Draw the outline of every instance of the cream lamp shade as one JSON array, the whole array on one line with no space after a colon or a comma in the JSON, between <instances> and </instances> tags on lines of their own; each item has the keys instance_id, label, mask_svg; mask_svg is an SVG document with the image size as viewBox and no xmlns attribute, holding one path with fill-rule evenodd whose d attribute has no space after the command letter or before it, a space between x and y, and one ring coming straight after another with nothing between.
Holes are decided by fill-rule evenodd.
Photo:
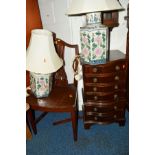
<instances>
[{"instance_id":1,"label":"cream lamp shade","mask_svg":"<svg viewBox=\"0 0 155 155\"><path fill-rule=\"evenodd\" d=\"M26 69L29 71L36 73L40 73L44 74L51 73L56 71L63 65L63 61L57 54L54 46L52 34L50 31L43 29L36 29L31 31L31 36L29 45L27 49L26 58Z\"/></svg>"},{"instance_id":2,"label":"cream lamp shade","mask_svg":"<svg viewBox=\"0 0 155 155\"><path fill-rule=\"evenodd\" d=\"M75 15L94 12L105 11L116 10L120 10L124 9L122 7L117 0L72 0L71 4L67 11L67 15Z\"/></svg>"}]
</instances>

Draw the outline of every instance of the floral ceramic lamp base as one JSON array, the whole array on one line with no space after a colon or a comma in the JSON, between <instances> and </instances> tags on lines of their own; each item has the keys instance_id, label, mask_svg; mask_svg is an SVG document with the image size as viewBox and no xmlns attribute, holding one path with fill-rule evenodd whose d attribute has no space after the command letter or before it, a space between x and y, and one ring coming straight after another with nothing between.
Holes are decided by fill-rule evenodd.
<instances>
[{"instance_id":1,"label":"floral ceramic lamp base","mask_svg":"<svg viewBox=\"0 0 155 155\"><path fill-rule=\"evenodd\" d=\"M51 73L47 74L41 74L30 72L30 85L32 93L38 98L47 97L48 97L48 96L52 89L52 75Z\"/></svg>"},{"instance_id":2,"label":"floral ceramic lamp base","mask_svg":"<svg viewBox=\"0 0 155 155\"><path fill-rule=\"evenodd\" d=\"M81 59L82 63L91 64L102 64L106 63L108 56L108 28L105 26L101 24L101 13L99 12L95 12L97 13L90 13L86 15L87 24L85 27L81 27L80 29L81 47Z\"/></svg>"}]
</instances>

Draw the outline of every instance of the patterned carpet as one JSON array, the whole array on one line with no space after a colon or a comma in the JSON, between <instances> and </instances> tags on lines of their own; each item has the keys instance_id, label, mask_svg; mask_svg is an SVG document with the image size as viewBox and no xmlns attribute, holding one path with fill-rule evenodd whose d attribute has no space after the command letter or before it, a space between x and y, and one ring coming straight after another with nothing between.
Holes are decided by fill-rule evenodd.
<instances>
[{"instance_id":1,"label":"patterned carpet","mask_svg":"<svg viewBox=\"0 0 155 155\"><path fill-rule=\"evenodd\" d=\"M40 121L37 125L38 132L37 135L33 135L32 140L27 140L26 143L26 154L29 155L128 155L129 153L129 114L130 113L126 112L126 123L124 127L119 127L119 125L115 123L108 125L97 125L91 126L90 130L85 130L83 126L83 121L81 118L78 122L78 141L74 143L73 137L71 123L67 123L55 126L52 125L52 122L69 116L69 114L63 113L65 114L59 113L49 113L44 119ZM81 111L79 114L82 115Z\"/></svg>"}]
</instances>

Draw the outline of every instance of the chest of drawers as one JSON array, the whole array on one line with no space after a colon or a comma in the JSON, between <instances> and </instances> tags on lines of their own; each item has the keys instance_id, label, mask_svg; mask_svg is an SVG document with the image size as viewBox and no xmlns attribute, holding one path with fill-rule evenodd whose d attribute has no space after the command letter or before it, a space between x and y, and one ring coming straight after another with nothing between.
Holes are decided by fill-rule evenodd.
<instances>
[{"instance_id":1,"label":"chest of drawers","mask_svg":"<svg viewBox=\"0 0 155 155\"><path fill-rule=\"evenodd\" d=\"M94 65L83 64L83 86L84 84L83 93L83 99L84 103L83 107L84 121L84 126L87 130L92 124L106 124L116 122L120 124L118 125L124 125L125 123L125 113L127 98L126 83L127 73L127 69L126 60L124 59L117 59L119 60L115 60L107 62L106 64Z\"/></svg>"}]
</instances>

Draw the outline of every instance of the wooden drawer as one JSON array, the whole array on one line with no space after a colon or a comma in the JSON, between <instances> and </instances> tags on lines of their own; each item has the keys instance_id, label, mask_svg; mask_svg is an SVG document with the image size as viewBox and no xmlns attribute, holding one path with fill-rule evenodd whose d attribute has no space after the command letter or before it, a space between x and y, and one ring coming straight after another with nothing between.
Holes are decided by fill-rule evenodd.
<instances>
[{"instance_id":1,"label":"wooden drawer","mask_svg":"<svg viewBox=\"0 0 155 155\"><path fill-rule=\"evenodd\" d=\"M102 84L111 82L115 82L117 83L121 81L125 80L125 72L121 72L117 73L113 72L115 73L98 74L90 74L84 73L83 77L84 79L84 83L97 83L95 84L99 83L103 83Z\"/></svg>"},{"instance_id":2,"label":"wooden drawer","mask_svg":"<svg viewBox=\"0 0 155 155\"><path fill-rule=\"evenodd\" d=\"M100 102L105 101L112 101L117 102L121 100L122 99L126 98L126 93L121 91L119 92L113 92L109 93L99 92L84 92L85 100L88 101L95 101L93 102L98 101L102 101Z\"/></svg>"},{"instance_id":3,"label":"wooden drawer","mask_svg":"<svg viewBox=\"0 0 155 155\"><path fill-rule=\"evenodd\" d=\"M113 102L112 104L99 105L95 104L97 105L88 105L86 104L83 106L86 111L89 112L93 112L102 113L114 111L112 112L116 111L123 110L125 109L125 105L124 102L119 102L121 103L117 104Z\"/></svg>"},{"instance_id":4,"label":"wooden drawer","mask_svg":"<svg viewBox=\"0 0 155 155\"><path fill-rule=\"evenodd\" d=\"M125 118L124 114L125 115L124 111L120 111L118 112L113 112L103 113L99 113L85 112L84 116L84 120L87 124L87 122L91 123L95 123L100 122L98 123L102 123L106 122L104 123L119 121L119 120L123 120Z\"/></svg>"},{"instance_id":5,"label":"wooden drawer","mask_svg":"<svg viewBox=\"0 0 155 155\"><path fill-rule=\"evenodd\" d=\"M125 88L125 82L121 82L123 81L117 83L103 84L89 83L84 83L84 91L87 92L102 92L105 91L103 92L115 91L116 92L122 90L126 91Z\"/></svg>"},{"instance_id":6,"label":"wooden drawer","mask_svg":"<svg viewBox=\"0 0 155 155\"><path fill-rule=\"evenodd\" d=\"M115 62L111 62L106 64L107 65L101 64L103 65L92 65L84 64L83 67L83 72L86 73L94 74L98 73L96 74L100 73L98 74L102 73L100 74L111 72L118 72L122 70L125 70L126 68L125 61L120 61L119 64L116 60ZM116 66L115 64L116 62Z\"/></svg>"}]
</instances>

